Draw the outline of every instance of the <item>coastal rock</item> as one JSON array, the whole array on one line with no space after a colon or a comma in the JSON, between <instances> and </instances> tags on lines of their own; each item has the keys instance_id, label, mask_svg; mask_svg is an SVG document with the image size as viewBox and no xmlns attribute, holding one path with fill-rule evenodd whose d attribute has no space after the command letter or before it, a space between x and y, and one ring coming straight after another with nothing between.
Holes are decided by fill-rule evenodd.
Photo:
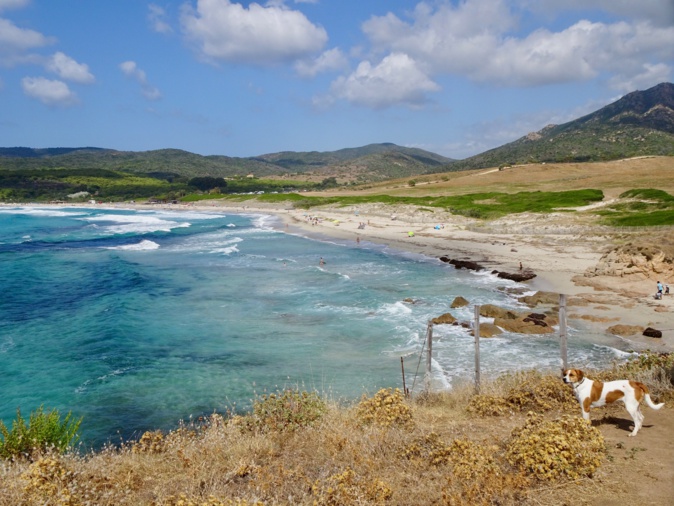
<instances>
[{"instance_id":1,"label":"coastal rock","mask_svg":"<svg viewBox=\"0 0 674 506\"><path fill-rule=\"evenodd\" d=\"M444 314L432 319L430 323L437 324L451 324L455 322L456 322L456 318L455 318L449 313L444 313Z\"/></svg>"},{"instance_id":2,"label":"coastal rock","mask_svg":"<svg viewBox=\"0 0 674 506\"><path fill-rule=\"evenodd\" d=\"M490 338L503 333L503 330L496 325L489 323L480 323L480 338ZM474 336L474 330L471 330L470 334Z\"/></svg>"},{"instance_id":3,"label":"coastal rock","mask_svg":"<svg viewBox=\"0 0 674 506\"><path fill-rule=\"evenodd\" d=\"M663 278L671 278L674 274L674 257L671 252L665 251L658 246L649 244L630 243L616 247L603 255L595 266L587 269L584 275L588 277L603 276L623 276L641 275L646 281L653 273Z\"/></svg>"},{"instance_id":4,"label":"coastal rock","mask_svg":"<svg viewBox=\"0 0 674 506\"><path fill-rule=\"evenodd\" d=\"M480 271L484 269L484 267L477 263L472 261L466 260L450 259L445 256L441 257L440 256L440 260L455 266L455 268L460 269L465 269L469 270Z\"/></svg>"},{"instance_id":5,"label":"coastal rock","mask_svg":"<svg viewBox=\"0 0 674 506\"><path fill-rule=\"evenodd\" d=\"M649 327L644 330L643 335L647 337L658 338L662 338L662 332L658 330Z\"/></svg>"},{"instance_id":6,"label":"coastal rock","mask_svg":"<svg viewBox=\"0 0 674 506\"><path fill-rule=\"evenodd\" d=\"M540 304L549 305L559 304L559 294L554 292L538 291L533 295L529 296L519 297L518 300L530 306L530 307L534 307Z\"/></svg>"},{"instance_id":7,"label":"coastal rock","mask_svg":"<svg viewBox=\"0 0 674 506\"><path fill-rule=\"evenodd\" d=\"M516 319L520 316L516 312L502 308L498 306L490 304L480 305L479 315L484 317L491 318L511 319L512 320Z\"/></svg>"},{"instance_id":8,"label":"coastal rock","mask_svg":"<svg viewBox=\"0 0 674 506\"><path fill-rule=\"evenodd\" d=\"M450 306L452 308L457 308L464 307L468 305L469 305L469 301L464 298L460 296L457 296L453 301Z\"/></svg>"},{"instance_id":9,"label":"coastal rock","mask_svg":"<svg viewBox=\"0 0 674 506\"><path fill-rule=\"evenodd\" d=\"M517 282L521 282L529 280L535 278L536 274L529 270L519 272L515 273L510 273L503 271L493 271L499 278L511 280Z\"/></svg>"},{"instance_id":10,"label":"coastal rock","mask_svg":"<svg viewBox=\"0 0 674 506\"><path fill-rule=\"evenodd\" d=\"M402 300L404 301L402 302L410 304L416 304L416 301L414 299L410 298L406 298Z\"/></svg>"},{"instance_id":11,"label":"coastal rock","mask_svg":"<svg viewBox=\"0 0 674 506\"><path fill-rule=\"evenodd\" d=\"M608 328L607 331L609 333L624 337L642 333L645 329L641 326L631 325L617 324L619 325L614 325Z\"/></svg>"},{"instance_id":12,"label":"coastal rock","mask_svg":"<svg viewBox=\"0 0 674 506\"><path fill-rule=\"evenodd\" d=\"M525 334L546 334L553 333L554 329L543 321L530 318L520 318L515 320L509 319L496 318L493 323L505 331L516 333Z\"/></svg>"}]
</instances>

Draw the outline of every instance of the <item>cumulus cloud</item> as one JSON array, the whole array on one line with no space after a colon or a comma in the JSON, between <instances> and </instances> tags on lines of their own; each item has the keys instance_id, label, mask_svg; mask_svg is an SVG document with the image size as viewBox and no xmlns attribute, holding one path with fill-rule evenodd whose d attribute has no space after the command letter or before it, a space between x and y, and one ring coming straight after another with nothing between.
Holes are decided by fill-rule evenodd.
<instances>
[{"instance_id":1,"label":"cumulus cloud","mask_svg":"<svg viewBox=\"0 0 674 506\"><path fill-rule=\"evenodd\" d=\"M43 77L24 77L21 82L22 88L25 95L38 100L48 105L55 106L69 106L78 103L77 97L69 88L67 84L62 81L56 80L50 80Z\"/></svg>"},{"instance_id":2,"label":"cumulus cloud","mask_svg":"<svg viewBox=\"0 0 674 506\"><path fill-rule=\"evenodd\" d=\"M173 29L168 22L166 12L163 8L155 4L148 4L148 19L153 30L159 33L163 33L165 34L173 32Z\"/></svg>"},{"instance_id":3,"label":"cumulus cloud","mask_svg":"<svg viewBox=\"0 0 674 506\"><path fill-rule=\"evenodd\" d=\"M260 65L266 65L290 62L307 57L320 51L327 41L327 33L322 27L312 24L301 12L287 8L282 2L265 6L253 2L247 8L227 0L198 0L195 8L188 6L183 11L181 19L183 30L186 36L194 45L200 57L211 62L221 61Z\"/></svg>"},{"instance_id":4,"label":"cumulus cloud","mask_svg":"<svg viewBox=\"0 0 674 506\"><path fill-rule=\"evenodd\" d=\"M348 59L339 48L333 48L323 53L316 58L311 60L301 60L295 63L295 71L302 77L309 78L314 77L320 73L338 70L343 70L348 68L349 63Z\"/></svg>"},{"instance_id":5,"label":"cumulus cloud","mask_svg":"<svg viewBox=\"0 0 674 506\"><path fill-rule=\"evenodd\" d=\"M405 104L409 106L418 106L426 102L426 92L438 91L440 87L428 77L410 57L401 53L395 53L385 57L378 65L373 66L367 61L361 62L355 72L346 77L340 77L331 84L331 93L333 97L344 99L350 102L376 109L384 108L397 104Z\"/></svg>"},{"instance_id":6,"label":"cumulus cloud","mask_svg":"<svg viewBox=\"0 0 674 506\"><path fill-rule=\"evenodd\" d=\"M120 70L128 77L133 79L140 84L142 93L145 98L149 100L156 100L162 97L159 90L148 82L145 72L137 66L136 62L132 61L125 61L119 65Z\"/></svg>"},{"instance_id":7,"label":"cumulus cloud","mask_svg":"<svg viewBox=\"0 0 674 506\"><path fill-rule=\"evenodd\" d=\"M52 44L55 40L36 31L18 27L10 21L0 17L0 63L7 65L28 61L32 58L31 55L27 55L25 52L38 48Z\"/></svg>"},{"instance_id":8,"label":"cumulus cloud","mask_svg":"<svg viewBox=\"0 0 674 506\"><path fill-rule=\"evenodd\" d=\"M370 40L374 50L384 53L391 51L406 54L426 68L429 76L446 74L461 75L473 80L509 86L531 86L590 79L604 73L636 77L644 74L645 66L660 63L663 59L672 61L674 42L674 26L655 26L648 21L594 22L583 20L559 31L543 28L519 37L514 35L518 20L516 14L505 0L467 0L456 5L449 2L438 4L433 8L421 2L411 14L409 20L404 20L390 13L383 16L375 16L363 24L363 30Z\"/></svg>"},{"instance_id":9,"label":"cumulus cloud","mask_svg":"<svg viewBox=\"0 0 674 506\"><path fill-rule=\"evenodd\" d=\"M87 65L78 63L73 59L61 52L58 52L51 56L46 65L47 69L57 74L63 79L83 84L92 84L95 80L94 75L90 73Z\"/></svg>"}]
</instances>

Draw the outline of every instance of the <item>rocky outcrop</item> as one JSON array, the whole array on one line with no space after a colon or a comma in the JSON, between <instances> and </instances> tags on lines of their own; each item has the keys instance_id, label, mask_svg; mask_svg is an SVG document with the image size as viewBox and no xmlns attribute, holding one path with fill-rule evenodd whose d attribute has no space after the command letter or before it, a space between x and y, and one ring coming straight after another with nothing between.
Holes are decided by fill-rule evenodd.
<instances>
[{"instance_id":1,"label":"rocky outcrop","mask_svg":"<svg viewBox=\"0 0 674 506\"><path fill-rule=\"evenodd\" d=\"M674 276L674 258L657 246L646 244L634 244L630 243L616 248L603 255L596 265L586 270L584 275L588 277L601 276L625 276L640 275L647 279L654 274L664 278L670 278Z\"/></svg>"},{"instance_id":2,"label":"rocky outcrop","mask_svg":"<svg viewBox=\"0 0 674 506\"><path fill-rule=\"evenodd\" d=\"M456 320L450 313L446 313L444 314L432 319L431 322L432 323L436 325L439 324L452 324L457 321Z\"/></svg>"},{"instance_id":3,"label":"rocky outcrop","mask_svg":"<svg viewBox=\"0 0 674 506\"><path fill-rule=\"evenodd\" d=\"M624 337L638 334L642 334L645 329L643 326L629 325L617 324L619 325L614 325L608 328L607 331L612 334Z\"/></svg>"},{"instance_id":4,"label":"rocky outcrop","mask_svg":"<svg viewBox=\"0 0 674 506\"><path fill-rule=\"evenodd\" d=\"M518 313L514 311L502 308L498 306L490 304L480 305L479 315L483 317L492 318L509 319L513 320L519 317Z\"/></svg>"},{"instance_id":5,"label":"rocky outcrop","mask_svg":"<svg viewBox=\"0 0 674 506\"><path fill-rule=\"evenodd\" d=\"M460 296L457 296L453 301L450 306L452 308L457 308L464 307L468 305L469 305L469 301L464 298Z\"/></svg>"},{"instance_id":6,"label":"rocky outcrop","mask_svg":"<svg viewBox=\"0 0 674 506\"><path fill-rule=\"evenodd\" d=\"M649 327L644 330L643 335L647 337L658 338L662 338L662 332L658 330Z\"/></svg>"},{"instance_id":7,"label":"rocky outcrop","mask_svg":"<svg viewBox=\"0 0 674 506\"><path fill-rule=\"evenodd\" d=\"M491 272L500 278L511 280L517 282L521 282L529 280L535 278L536 274L529 270L522 271L515 273L510 273L503 271L499 271L495 270Z\"/></svg>"},{"instance_id":8,"label":"rocky outcrop","mask_svg":"<svg viewBox=\"0 0 674 506\"><path fill-rule=\"evenodd\" d=\"M455 266L455 268L460 269L465 269L469 270L480 271L484 269L484 267L476 262L472 261L466 260L451 259L445 256L441 257L440 256L440 260Z\"/></svg>"},{"instance_id":9,"label":"rocky outcrop","mask_svg":"<svg viewBox=\"0 0 674 506\"><path fill-rule=\"evenodd\" d=\"M554 292L538 291L534 295L521 297L518 298L519 301L524 303L531 307L535 307L540 304L547 305L554 305L559 303L559 294Z\"/></svg>"},{"instance_id":10,"label":"rocky outcrop","mask_svg":"<svg viewBox=\"0 0 674 506\"><path fill-rule=\"evenodd\" d=\"M546 334L553 333L554 329L543 320L541 320L525 317L521 317L517 319L510 319L496 318L493 323L505 331L516 333L525 334Z\"/></svg>"},{"instance_id":11,"label":"rocky outcrop","mask_svg":"<svg viewBox=\"0 0 674 506\"><path fill-rule=\"evenodd\" d=\"M496 325L489 323L480 323L480 329L479 333L481 338L490 338L503 333L502 329ZM471 330L471 335L474 335L474 330Z\"/></svg>"}]
</instances>

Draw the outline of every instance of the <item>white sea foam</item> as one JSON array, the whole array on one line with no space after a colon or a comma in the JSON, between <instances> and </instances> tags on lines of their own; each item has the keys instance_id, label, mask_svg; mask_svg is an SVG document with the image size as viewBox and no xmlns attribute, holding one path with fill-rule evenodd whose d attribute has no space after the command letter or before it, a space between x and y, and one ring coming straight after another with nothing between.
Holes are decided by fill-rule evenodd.
<instances>
[{"instance_id":1,"label":"white sea foam","mask_svg":"<svg viewBox=\"0 0 674 506\"><path fill-rule=\"evenodd\" d=\"M116 250L139 251L146 250L154 250L159 249L160 245L155 242L148 240L143 240L138 243L105 248L105 249Z\"/></svg>"},{"instance_id":2,"label":"white sea foam","mask_svg":"<svg viewBox=\"0 0 674 506\"><path fill-rule=\"evenodd\" d=\"M383 304L379 310L379 312L390 315L395 316L400 315L404 315L412 313L412 309L406 304L402 302L398 301L399 302Z\"/></svg>"},{"instance_id":3,"label":"white sea foam","mask_svg":"<svg viewBox=\"0 0 674 506\"><path fill-rule=\"evenodd\" d=\"M78 218L78 219L89 222L97 223L103 227L102 233L118 234L147 233L162 231L169 232L173 229L178 228L184 228L192 225L188 222L181 222L165 220L155 216L141 215L128 215L100 214L96 215Z\"/></svg>"},{"instance_id":4,"label":"white sea foam","mask_svg":"<svg viewBox=\"0 0 674 506\"><path fill-rule=\"evenodd\" d=\"M7 214L16 214L31 215L39 217L77 217L87 215L83 212L74 212L64 211L60 208L38 207L20 207L16 208L0 208L0 213Z\"/></svg>"}]
</instances>

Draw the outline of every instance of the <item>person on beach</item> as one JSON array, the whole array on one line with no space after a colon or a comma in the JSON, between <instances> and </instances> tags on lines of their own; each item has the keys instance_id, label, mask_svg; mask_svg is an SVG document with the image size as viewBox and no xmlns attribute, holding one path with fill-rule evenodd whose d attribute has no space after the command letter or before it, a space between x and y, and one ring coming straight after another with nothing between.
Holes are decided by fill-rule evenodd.
<instances>
[{"instance_id":1,"label":"person on beach","mask_svg":"<svg viewBox=\"0 0 674 506\"><path fill-rule=\"evenodd\" d=\"M319 265L322 266L326 263L325 262L324 259L321 257L320 256Z\"/></svg>"},{"instance_id":2,"label":"person on beach","mask_svg":"<svg viewBox=\"0 0 674 506\"><path fill-rule=\"evenodd\" d=\"M660 299L662 298L663 290L663 284L658 279L656 286L657 287L656 298Z\"/></svg>"}]
</instances>

